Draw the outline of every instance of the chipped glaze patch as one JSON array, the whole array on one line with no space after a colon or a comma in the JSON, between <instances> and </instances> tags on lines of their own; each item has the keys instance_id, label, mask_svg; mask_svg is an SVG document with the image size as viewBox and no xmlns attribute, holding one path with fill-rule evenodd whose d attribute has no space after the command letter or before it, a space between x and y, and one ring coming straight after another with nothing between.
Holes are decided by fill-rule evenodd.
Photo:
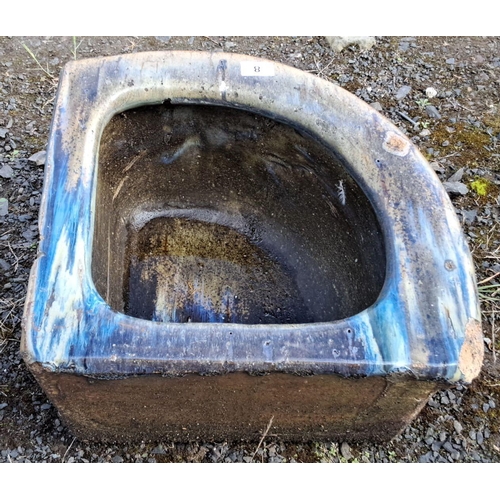
<instances>
[{"instance_id":1,"label":"chipped glaze patch","mask_svg":"<svg viewBox=\"0 0 500 500\"><path fill-rule=\"evenodd\" d=\"M383 144L383 149L388 152L397 156L404 157L407 155L410 149L410 144L408 140L402 136L398 134L393 131L388 131L385 136Z\"/></svg>"},{"instance_id":2,"label":"chipped glaze patch","mask_svg":"<svg viewBox=\"0 0 500 500\"><path fill-rule=\"evenodd\" d=\"M464 342L460 353L458 366L460 371L463 375L465 381L470 382L479 375L483 361L484 353L483 341L481 323L474 319L470 319L466 326Z\"/></svg>"}]
</instances>

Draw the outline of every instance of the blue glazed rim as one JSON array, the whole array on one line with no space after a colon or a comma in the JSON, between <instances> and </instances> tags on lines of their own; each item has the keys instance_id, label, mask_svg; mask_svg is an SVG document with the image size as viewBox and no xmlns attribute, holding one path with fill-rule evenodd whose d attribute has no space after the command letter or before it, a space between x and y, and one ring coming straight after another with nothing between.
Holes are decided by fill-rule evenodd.
<instances>
[{"instance_id":1,"label":"blue glazed rim","mask_svg":"<svg viewBox=\"0 0 500 500\"><path fill-rule=\"evenodd\" d=\"M38 255L31 273L23 321L22 353L28 365L37 363L52 372L69 372L92 376L117 377L149 373L165 374L248 372L336 373L347 376L383 375L400 371L413 373L417 378L471 381L480 371L483 353L478 296L471 256L454 209L440 182L419 151L394 125L364 102L338 86L291 67L245 55L199 52L151 52L68 62L60 78L47 155L44 190L39 223L41 240ZM383 232L387 258L386 279L376 303L360 313L335 322L288 325L256 325L209 323L159 323L138 319L113 311L96 290L90 273L99 141L105 126L114 115L134 107L168 101L174 104L220 105L248 110L302 128L334 150L372 203Z\"/></svg>"}]
</instances>

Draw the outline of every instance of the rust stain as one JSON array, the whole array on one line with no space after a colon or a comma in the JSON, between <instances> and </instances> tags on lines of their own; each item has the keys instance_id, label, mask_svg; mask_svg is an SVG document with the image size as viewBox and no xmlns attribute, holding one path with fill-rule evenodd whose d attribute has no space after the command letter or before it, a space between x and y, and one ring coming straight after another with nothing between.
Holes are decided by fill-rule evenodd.
<instances>
[{"instance_id":1,"label":"rust stain","mask_svg":"<svg viewBox=\"0 0 500 500\"><path fill-rule=\"evenodd\" d=\"M463 375L465 381L470 382L479 375L482 366L484 354L482 330L480 322L474 319L469 319L465 332L465 339L460 354L458 366L460 371Z\"/></svg>"},{"instance_id":2,"label":"rust stain","mask_svg":"<svg viewBox=\"0 0 500 500\"><path fill-rule=\"evenodd\" d=\"M393 131L388 131L385 136L383 144L383 149L388 152L397 156L403 157L407 155L410 149L410 144L408 140L402 136L398 134Z\"/></svg>"}]
</instances>

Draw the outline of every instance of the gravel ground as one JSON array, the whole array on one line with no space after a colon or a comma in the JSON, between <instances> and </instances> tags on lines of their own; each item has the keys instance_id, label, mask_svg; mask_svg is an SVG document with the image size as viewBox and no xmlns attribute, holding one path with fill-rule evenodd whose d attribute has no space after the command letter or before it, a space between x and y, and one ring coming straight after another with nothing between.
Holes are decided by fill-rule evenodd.
<instances>
[{"instance_id":1,"label":"gravel ground","mask_svg":"<svg viewBox=\"0 0 500 500\"><path fill-rule=\"evenodd\" d=\"M335 53L326 37L92 37L75 39L71 37L0 37L0 462L498 462L500 458L500 335L498 331L500 290L500 37L393 37L378 37L372 47L353 45ZM36 252L38 212L42 189L44 156L59 71L67 60L141 51L175 49L239 52L268 58L314 73L347 89L369 103L400 127L420 147L450 194L472 249L481 290L485 344L485 363L480 377L469 387L459 385L437 393L414 422L399 437L384 445L335 443L285 443L271 429L259 447L257 443L132 443L118 446L80 441L72 436L27 369L19 355L20 326L28 276Z\"/></svg>"}]
</instances>

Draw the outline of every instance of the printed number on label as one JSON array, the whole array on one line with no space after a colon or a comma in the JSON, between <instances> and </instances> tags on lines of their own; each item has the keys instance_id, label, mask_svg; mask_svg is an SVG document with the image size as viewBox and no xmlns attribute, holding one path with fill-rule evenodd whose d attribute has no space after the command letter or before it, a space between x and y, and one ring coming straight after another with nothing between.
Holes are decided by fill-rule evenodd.
<instances>
[{"instance_id":1,"label":"printed number on label","mask_svg":"<svg viewBox=\"0 0 500 500\"><path fill-rule=\"evenodd\" d=\"M274 64L269 62L245 61L241 63L241 76L274 76Z\"/></svg>"}]
</instances>

